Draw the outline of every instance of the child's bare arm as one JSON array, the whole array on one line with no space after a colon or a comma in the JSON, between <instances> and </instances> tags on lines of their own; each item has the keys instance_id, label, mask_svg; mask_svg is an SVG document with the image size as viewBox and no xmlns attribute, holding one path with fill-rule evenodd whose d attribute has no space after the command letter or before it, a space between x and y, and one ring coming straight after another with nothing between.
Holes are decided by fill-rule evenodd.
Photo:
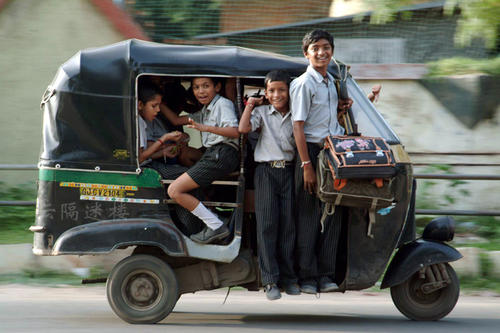
<instances>
[{"instance_id":1,"label":"child's bare arm","mask_svg":"<svg viewBox=\"0 0 500 333\"><path fill-rule=\"evenodd\" d=\"M251 114L253 110L255 105L261 105L263 102L263 97L258 98L252 97L251 96L248 100L241 118L239 123L239 127L238 128L239 132L244 134L248 133L252 130L251 121L250 123Z\"/></svg>"},{"instance_id":2,"label":"child's bare arm","mask_svg":"<svg viewBox=\"0 0 500 333\"><path fill-rule=\"evenodd\" d=\"M188 128L192 128L200 131L201 132L208 132L222 136L228 137L231 138L238 138L239 134L238 127L222 127L206 125L199 123L195 122L194 120L190 118L189 123Z\"/></svg>"},{"instance_id":3,"label":"child's bare arm","mask_svg":"<svg viewBox=\"0 0 500 333\"><path fill-rule=\"evenodd\" d=\"M160 110L163 115L167 118L169 122L175 126L187 125L189 123L188 121L189 117L185 116L180 116L178 115L174 112L166 105L162 103L161 105L160 103Z\"/></svg>"},{"instance_id":4,"label":"child's bare arm","mask_svg":"<svg viewBox=\"0 0 500 333\"><path fill-rule=\"evenodd\" d=\"M174 132L167 133L162 136L162 137L148 145L149 146L145 149L141 148L139 154L139 163L141 163L147 159L153 157L153 156L157 151L161 150L165 142L166 141L173 140L171 141L176 141L181 138L182 133L178 131L174 131Z\"/></svg>"}]
</instances>

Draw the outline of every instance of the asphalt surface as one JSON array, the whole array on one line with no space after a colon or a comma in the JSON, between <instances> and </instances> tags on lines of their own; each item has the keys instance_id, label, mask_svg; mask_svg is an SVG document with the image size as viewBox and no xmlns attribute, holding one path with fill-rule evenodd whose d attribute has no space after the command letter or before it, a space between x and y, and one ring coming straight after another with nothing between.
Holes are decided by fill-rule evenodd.
<instances>
[{"instance_id":1,"label":"asphalt surface","mask_svg":"<svg viewBox=\"0 0 500 333\"><path fill-rule=\"evenodd\" d=\"M355 292L322 294L319 299L312 295L290 296L284 295L282 299L271 302L266 300L263 292L232 291L224 305L225 291L220 290L183 295L170 315L160 323L153 325L131 325L124 322L114 314L107 302L104 286L61 287L28 286L24 285L0 285L0 332L184 332L346 332L498 332L500 325L500 297L468 296L461 295L458 303L453 311L444 319L434 322L416 322L406 319L395 307L388 293Z\"/></svg>"}]
</instances>

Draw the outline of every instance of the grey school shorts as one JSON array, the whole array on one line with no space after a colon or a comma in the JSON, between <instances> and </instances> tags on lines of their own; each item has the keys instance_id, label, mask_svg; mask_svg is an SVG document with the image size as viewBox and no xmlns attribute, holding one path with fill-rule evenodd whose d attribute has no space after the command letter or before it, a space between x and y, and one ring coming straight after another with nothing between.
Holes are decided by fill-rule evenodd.
<instances>
[{"instance_id":1,"label":"grey school shorts","mask_svg":"<svg viewBox=\"0 0 500 333\"><path fill-rule=\"evenodd\" d=\"M187 174L201 187L205 187L211 184L215 180L219 179L236 170L239 165L239 155L238 150L228 144L220 143L206 150L199 161L189 169L187 170Z\"/></svg>"}]
</instances>

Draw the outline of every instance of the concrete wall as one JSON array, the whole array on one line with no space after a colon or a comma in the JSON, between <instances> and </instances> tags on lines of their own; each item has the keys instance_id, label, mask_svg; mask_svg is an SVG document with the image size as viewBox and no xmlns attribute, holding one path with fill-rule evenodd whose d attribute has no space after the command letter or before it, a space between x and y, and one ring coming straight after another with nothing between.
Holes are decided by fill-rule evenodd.
<instances>
[{"instance_id":1,"label":"concrete wall","mask_svg":"<svg viewBox=\"0 0 500 333\"><path fill-rule=\"evenodd\" d=\"M0 12L0 94L0 131L1 135L0 154L0 164L37 164L41 139L41 113L39 106L42 94L53 78L59 66L81 49L109 44L124 39L96 9L88 0L11 0ZM36 172L26 171L20 172L0 171L0 181L12 184L32 182L36 179Z\"/></svg>"},{"instance_id":2,"label":"concrete wall","mask_svg":"<svg viewBox=\"0 0 500 333\"><path fill-rule=\"evenodd\" d=\"M383 84L379 100L374 104L398 135L409 152L500 152L497 144L500 140L500 107L498 107L493 119L482 120L473 128L469 128L464 125L448 111L444 105L416 80L368 80L356 80L367 93L371 91L371 87L377 83ZM496 210L500 209L500 181L468 181L466 185L457 187L453 194L462 199L449 207L456 209L477 209ZM456 163L500 163L500 156L492 157L465 157L441 156L435 157L429 156L415 157L411 160L415 162ZM456 167L452 170L457 173L475 174L500 174L500 167ZM449 187L450 181L436 181L435 194L436 198L450 191ZM470 192L469 196L460 195L457 189L464 189ZM415 172L423 172L425 167L416 167Z\"/></svg>"}]
</instances>

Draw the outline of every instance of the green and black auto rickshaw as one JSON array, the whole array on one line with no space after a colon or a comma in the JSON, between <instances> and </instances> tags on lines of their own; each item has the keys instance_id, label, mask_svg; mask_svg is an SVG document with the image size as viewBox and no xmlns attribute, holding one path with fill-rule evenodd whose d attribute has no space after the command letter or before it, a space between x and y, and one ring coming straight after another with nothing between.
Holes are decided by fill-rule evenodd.
<instances>
[{"instance_id":1,"label":"green and black auto rickshaw","mask_svg":"<svg viewBox=\"0 0 500 333\"><path fill-rule=\"evenodd\" d=\"M227 82L226 91L233 96L236 108L241 115L244 95L262 87L265 75L272 70L283 69L295 78L305 71L307 63L300 59L238 47L169 45L133 40L127 40L113 45L80 51L60 67L53 81L48 87L42 99L43 119L43 139L39 167L38 193L35 224L29 229L34 232L33 252L37 255L106 255L117 249L133 247L133 254L117 264L106 279L108 300L116 314L128 323L156 323L170 314L181 294L241 285L251 291L259 290L260 282L256 254L255 228L252 210L251 157L243 136L240 143L241 163L237 173L213 183L212 197L204 203L220 210L229 218L232 234L223 244L205 245L194 242L181 231L179 219L166 190L171 180L163 179L156 170L139 165L137 91L139 78L143 76L164 76L185 83L195 76L216 77ZM459 293L459 281L449 263L462 257L458 252L443 242L453 239L453 222L442 218L429 224L421 238L416 238L414 217L415 189L411 162L400 140L353 79L349 76L346 81L349 95L354 101L352 113L362 135L384 138L390 146L396 162L395 202L391 209L376 215L376 221L371 227L371 235L367 234L367 217L362 209L346 208L342 210L342 222L335 277L340 292L373 287L384 273L381 288L390 288L395 305L406 316L415 320L437 320L447 315L456 304ZM331 74L337 79L343 65L330 67Z\"/></svg>"}]
</instances>

